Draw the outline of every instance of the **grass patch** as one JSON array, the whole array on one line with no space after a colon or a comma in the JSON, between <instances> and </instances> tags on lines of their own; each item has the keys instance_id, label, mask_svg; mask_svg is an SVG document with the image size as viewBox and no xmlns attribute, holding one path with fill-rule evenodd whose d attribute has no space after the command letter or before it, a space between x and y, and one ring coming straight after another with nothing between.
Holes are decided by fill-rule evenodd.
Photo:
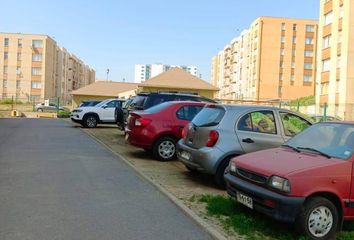
<instances>
[{"instance_id":1,"label":"grass patch","mask_svg":"<svg viewBox=\"0 0 354 240\"><path fill-rule=\"evenodd\" d=\"M9 99L2 99L4 100L0 100L0 104L7 104L5 105L10 104L23 104L23 102L21 101Z\"/></svg>"},{"instance_id":2,"label":"grass patch","mask_svg":"<svg viewBox=\"0 0 354 240\"><path fill-rule=\"evenodd\" d=\"M68 111L59 110L58 114L57 115L58 118L69 118L71 113Z\"/></svg>"},{"instance_id":3,"label":"grass patch","mask_svg":"<svg viewBox=\"0 0 354 240\"><path fill-rule=\"evenodd\" d=\"M193 200L206 204L207 214L214 217L218 218L226 231L233 230L241 235L245 236L246 239L254 240L267 239L289 240L308 239L305 237L297 234L293 225L291 224L286 224L272 220L263 215L245 207L235 202L235 200L229 197L219 196L204 195L200 196L192 196ZM343 231L337 235L337 240L345 240L354 239L354 223L346 223Z\"/></svg>"}]
</instances>

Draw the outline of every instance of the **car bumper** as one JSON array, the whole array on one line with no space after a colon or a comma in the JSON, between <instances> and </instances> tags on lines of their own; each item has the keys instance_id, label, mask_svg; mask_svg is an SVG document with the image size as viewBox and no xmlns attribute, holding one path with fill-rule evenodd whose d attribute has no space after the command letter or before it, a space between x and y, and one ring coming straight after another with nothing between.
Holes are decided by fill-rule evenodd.
<instances>
[{"instance_id":1,"label":"car bumper","mask_svg":"<svg viewBox=\"0 0 354 240\"><path fill-rule=\"evenodd\" d=\"M82 122L82 120L78 114L72 113L70 116L70 117L73 122L80 123Z\"/></svg>"},{"instance_id":2,"label":"car bumper","mask_svg":"<svg viewBox=\"0 0 354 240\"><path fill-rule=\"evenodd\" d=\"M237 192L244 194L252 198L253 202L253 209L266 215L276 220L290 223L294 222L306 198L300 197L290 197L279 194L259 186L246 181L242 179L232 175L229 173L225 175L225 179L227 187L227 193L233 197L236 197Z\"/></svg>"},{"instance_id":3,"label":"car bumper","mask_svg":"<svg viewBox=\"0 0 354 240\"><path fill-rule=\"evenodd\" d=\"M211 174L215 174L217 166L218 161L224 153L215 147L211 148L205 147L199 149L195 149L188 146L183 143L183 138L178 142L177 153L178 159L185 165L191 168L201 172ZM185 157L186 153L189 157L187 158Z\"/></svg>"},{"instance_id":4,"label":"car bumper","mask_svg":"<svg viewBox=\"0 0 354 240\"><path fill-rule=\"evenodd\" d=\"M131 130L127 128L125 128L125 134L126 132L125 138L126 142L137 147L147 149L151 149L153 144L153 140L149 135L144 133L144 130L141 131Z\"/></svg>"}]
</instances>

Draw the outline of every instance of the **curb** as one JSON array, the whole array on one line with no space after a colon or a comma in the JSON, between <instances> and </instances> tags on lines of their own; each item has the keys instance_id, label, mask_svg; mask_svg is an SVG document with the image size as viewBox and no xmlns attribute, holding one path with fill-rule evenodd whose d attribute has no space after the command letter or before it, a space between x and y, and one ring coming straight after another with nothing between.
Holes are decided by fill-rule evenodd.
<instances>
[{"instance_id":1,"label":"curb","mask_svg":"<svg viewBox=\"0 0 354 240\"><path fill-rule=\"evenodd\" d=\"M188 216L207 233L214 239L221 240L226 240L226 238L219 232L211 226L205 221L190 209L181 201L176 197L169 192L163 187L157 183L152 179L149 178L134 165L122 155L116 152L106 144L92 134L83 130L82 128L79 128L81 131L88 135L97 142L103 146L111 152L112 154L121 159L143 178L143 179L147 181L151 184L159 191L165 195L168 199L180 209Z\"/></svg>"}]
</instances>

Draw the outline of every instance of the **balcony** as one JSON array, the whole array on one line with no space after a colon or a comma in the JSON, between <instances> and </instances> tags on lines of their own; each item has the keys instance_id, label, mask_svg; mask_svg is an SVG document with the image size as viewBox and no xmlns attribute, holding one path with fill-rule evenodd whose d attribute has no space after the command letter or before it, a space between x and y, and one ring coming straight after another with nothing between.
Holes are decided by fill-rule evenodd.
<instances>
[{"instance_id":1,"label":"balcony","mask_svg":"<svg viewBox=\"0 0 354 240\"><path fill-rule=\"evenodd\" d=\"M322 72L321 75L321 83L324 83L329 82L330 72L328 71L324 72Z\"/></svg>"},{"instance_id":2,"label":"balcony","mask_svg":"<svg viewBox=\"0 0 354 240\"><path fill-rule=\"evenodd\" d=\"M325 37L331 34L332 30L332 24L329 24L323 27L323 37Z\"/></svg>"},{"instance_id":3,"label":"balcony","mask_svg":"<svg viewBox=\"0 0 354 240\"><path fill-rule=\"evenodd\" d=\"M327 59L329 59L331 55L331 48L329 47L322 50L322 60Z\"/></svg>"},{"instance_id":4,"label":"balcony","mask_svg":"<svg viewBox=\"0 0 354 240\"><path fill-rule=\"evenodd\" d=\"M332 11L333 9L333 1L331 0L329 1L326 3L325 2L324 9L324 14L326 14Z\"/></svg>"}]
</instances>

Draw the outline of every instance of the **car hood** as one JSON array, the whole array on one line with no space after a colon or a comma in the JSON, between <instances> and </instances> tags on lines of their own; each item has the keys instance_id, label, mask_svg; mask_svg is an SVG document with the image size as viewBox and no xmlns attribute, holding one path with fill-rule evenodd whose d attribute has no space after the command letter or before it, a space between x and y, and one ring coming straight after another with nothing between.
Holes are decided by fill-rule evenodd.
<instances>
[{"instance_id":1,"label":"car hood","mask_svg":"<svg viewBox=\"0 0 354 240\"><path fill-rule=\"evenodd\" d=\"M291 149L283 147L273 149L265 150L244 155L241 156L234 159L236 162L236 166L247 170L267 176L276 175L285 177L292 173L298 172L302 170L308 170L314 168L323 167L336 164L345 161L340 159L332 158L329 159L323 156L312 153L306 152L301 152L299 153Z\"/></svg>"}]
</instances>

